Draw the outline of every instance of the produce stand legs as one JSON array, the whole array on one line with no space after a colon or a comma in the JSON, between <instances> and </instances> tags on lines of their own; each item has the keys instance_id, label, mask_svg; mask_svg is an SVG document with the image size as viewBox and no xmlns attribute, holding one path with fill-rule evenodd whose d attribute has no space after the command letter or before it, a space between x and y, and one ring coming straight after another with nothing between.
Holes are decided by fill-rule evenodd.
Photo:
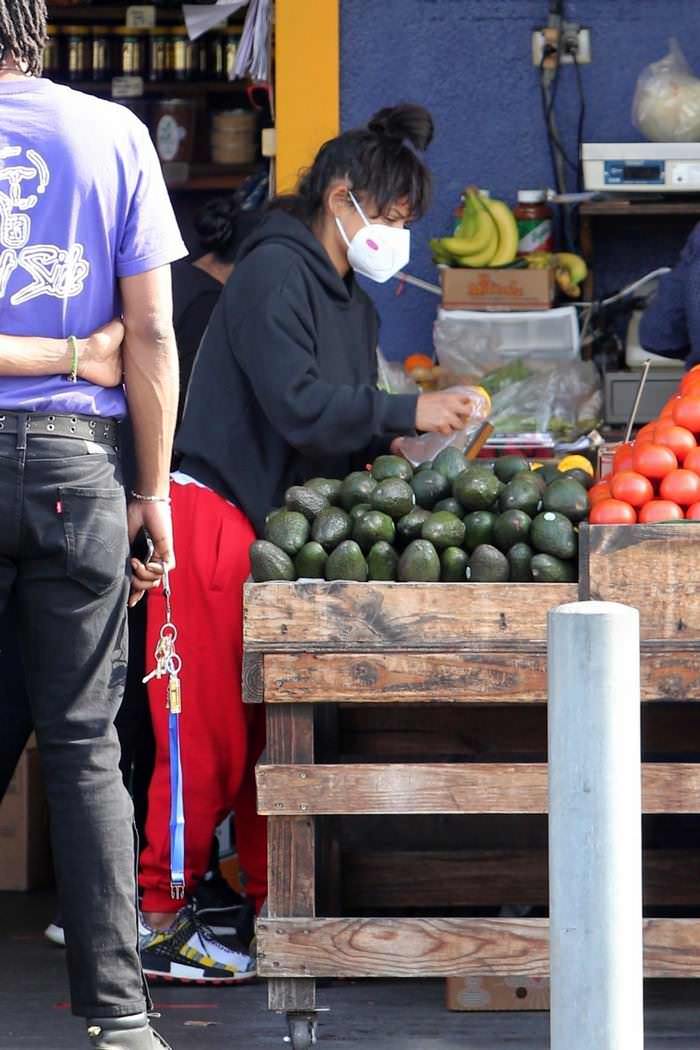
<instances>
[{"instance_id":1,"label":"produce stand legs","mask_svg":"<svg viewBox=\"0 0 700 1050\"><path fill-rule=\"evenodd\" d=\"M269 918L287 917L314 918L316 909L315 846L315 821L313 817L297 817L279 816L268 820L268 887L267 914ZM276 764L310 764L314 762L314 705L293 704L267 706L267 761ZM268 982L268 1004L270 1009L287 1014L292 1050L308 1050L316 1040L316 981L311 978L271 978Z\"/></svg>"}]
</instances>

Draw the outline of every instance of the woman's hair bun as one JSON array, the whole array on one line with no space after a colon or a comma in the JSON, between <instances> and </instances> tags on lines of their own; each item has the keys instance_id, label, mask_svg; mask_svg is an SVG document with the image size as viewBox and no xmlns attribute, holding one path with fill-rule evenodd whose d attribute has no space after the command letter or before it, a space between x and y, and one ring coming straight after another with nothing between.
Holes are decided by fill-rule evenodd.
<instances>
[{"instance_id":1,"label":"woman's hair bun","mask_svg":"<svg viewBox=\"0 0 700 1050\"><path fill-rule=\"evenodd\" d=\"M377 135L382 136L400 143L407 141L417 150L424 151L432 141L434 130L433 120L428 110L417 104L404 103L394 107L386 107L377 112L369 122L368 126L370 131Z\"/></svg>"},{"instance_id":2,"label":"woman's hair bun","mask_svg":"<svg viewBox=\"0 0 700 1050\"><path fill-rule=\"evenodd\" d=\"M236 222L241 207L234 193L230 197L214 199L208 202L202 207L195 217L194 224L202 249L219 254L224 254L236 234Z\"/></svg>"}]
</instances>

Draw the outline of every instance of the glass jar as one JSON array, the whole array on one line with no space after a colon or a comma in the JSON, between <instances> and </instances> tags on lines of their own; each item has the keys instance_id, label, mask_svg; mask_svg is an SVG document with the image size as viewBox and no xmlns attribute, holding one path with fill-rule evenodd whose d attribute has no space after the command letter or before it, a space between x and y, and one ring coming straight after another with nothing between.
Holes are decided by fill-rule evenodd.
<instances>
[{"instance_id":1,"label":"glass jar","mask_svg":"<svg viewBox=\"0 0 700 1050\"><path fill-rule=\"evenodd\" d=\"M112 75L112 43L113 37L112 30L106 26L92 26L92 80L98 82L110 81Z\"/></svg>"},{"instance_id":2,"label":"glass jar","mask_svg":"<svg viewBox=\"0 0 700 1050\"><path fill-rule=\"evenodd\" d=\"M60 28L54 25L47 25L47 40L43 54L43 75L49 78L59 74L61 70L60 43Z\"/></svg>"},{"instance_id":3,"label":"glass jar","mask_svg":"<svg viewBox=\"0 0 700 1050\"><path fill-rule=\"evenodd\" d=\"M546 200L545 192L541 190L520 190L518 194L518 202L513 212L518 228L519 240L518 255L524 255L534 252L550 252L554 250L553 233L553 213Z\"/></svg>"},{"instance_id":4,"label":"glass jar","mask_svg":"<svg viewBox=\"0 0 700 1050\"><path fill-rule=\"evenodd\" d=\"M204 80L219 81L225 79L224 40L222 33L213 31L202 38L200 42L200 79Z\"/></svg>"},{"instance_id":5,"label":"glass jar","mask_svg":"<svg viewBox=\"0 0 700 1050\"><path fill-rule=\"evenodd\" d=\"M231 81L235 79L235 64L241 37L240 30L233 27L227 27L224 31L224 79Z\"/></svg>"},{"instance_id":6,"label":"glass jar","mask_svg":"<svg viewBox=\"0 0 700 1050\"><path fill-rule=\"evenodd\" d=\"M146 41L142 30L120 26L115 30L117 38L117 50L116 73L122 76L144 76L146 69Z\"/></svg>"},{"instance_id":7,"label":"glass jar","mask_svg":"<svg viewBox=\"0 0 700 1050\"><path fill-rule=\"evenodd\" d=\"M64 32L66 40L67 60L67 77L70 82L84 81L88 78L90 69L90 55L91 49L90 30L87 26L66 26Z\"/></svg>"},{"instance_id":8,"label":"glass jar","mask_svg":"<svg viewBox=\"0 0 700 1050\"><path fill-rule=\"evenodd\" d=\"M155 27L150 30L149 37L149 60L148 64L149 72L149 80L153 82L162 82L170 79L171 75L172 34L166 27Z\"/></svg>"},{"instance_id":9,"label":"glass jar","mask_svg":"<svg viewBox=\"0 0 700 1050\"><path fill-rule=\"evenodd\" d=\"M172 39L171 62L173 79L180 81L188 81L197 79L199 71L199 41L191 41L188 36L186 26L176 26L172 31Z\"/></svg>"}]
</instances>

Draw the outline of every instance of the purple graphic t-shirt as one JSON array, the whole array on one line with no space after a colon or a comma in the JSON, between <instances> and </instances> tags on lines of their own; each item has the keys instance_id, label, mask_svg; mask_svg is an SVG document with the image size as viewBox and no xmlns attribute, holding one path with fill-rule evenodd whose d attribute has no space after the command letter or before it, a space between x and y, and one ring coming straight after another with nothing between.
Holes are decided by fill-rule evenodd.
<instances>
[{"instance_id":1,"label":"purple graphic t-shirt","mask_svg":"<svg viewBox=\"0 0 700 1050\"><path fill-rule=\"evenodd\" d=\"M146 127L125 107L39 79L29 78L20 80L0 80L0 333L12 335L83 338L120 313L118 279L150 271L186 255L155 151ZM127 413L123 388L106 389L83 381L73 384L61 376L32 377L0 376L0 410L80 413L119 417Z\"/></svg>"}]
</instances>

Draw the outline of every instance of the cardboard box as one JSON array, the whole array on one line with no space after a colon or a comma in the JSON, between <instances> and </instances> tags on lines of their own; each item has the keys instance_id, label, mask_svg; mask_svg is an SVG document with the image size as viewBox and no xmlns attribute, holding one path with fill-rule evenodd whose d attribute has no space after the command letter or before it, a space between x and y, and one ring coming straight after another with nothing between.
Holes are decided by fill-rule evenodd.
<instances>
[{"instance_id":1,"label":"cardboard box","mask_svg":"<svg viewBox=\"0 0 700 1050\"><path fill-rule=\"evenodd\" d=\"M0 806L0 891L25 891L50 885L53 879L50 849L48 810L41 774L39 752L30 745L21 756L14 777Z\"/></svg>"},{"instance_id":2,"label":"cardboard box","mask_svg":"<svg viewBox=\"0 0 700 1050\"><path fill-rule=\"evenodd\" d=\"M448 1010L461 1011L549 1011L549 978L537 978L490 976L480 977L454 977L446 979L446 1004Z\"/></svg>"},{"instance_id":3,"label":"cardboard box","mask_svg":"<svg viewBox=\"0 0 700 1050\"><path fill-rule=\"evenodd\" d=\"M554 300L555 288L554 273L552 269L475 269L442 267L440 271L442 287L442 307L448 310L464 309L494 311L521 311L550 309Z\"/></svg>"}]
</instances>

